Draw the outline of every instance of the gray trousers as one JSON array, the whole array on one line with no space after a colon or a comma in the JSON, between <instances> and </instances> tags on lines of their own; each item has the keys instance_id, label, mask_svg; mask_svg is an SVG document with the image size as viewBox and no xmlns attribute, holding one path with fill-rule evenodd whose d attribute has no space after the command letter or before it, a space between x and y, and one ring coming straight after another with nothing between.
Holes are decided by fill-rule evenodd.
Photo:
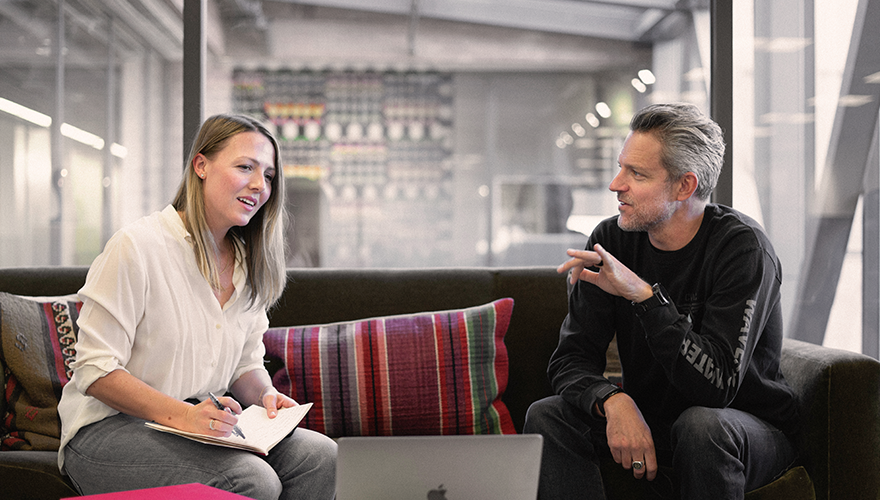
<instances>
[{"instance_id":1,"label":"gray trousers","mask_svg":"<svg viewBox=\"0 0 880 500\"><path fill-rule=\"evenodd\" d=\"M693 407L684 412L670 429L652 429L660 465L672 466L676 478L655 478L658 484L649 486L661 497L660 490L672 490L661 485L662 479L672 480L682 499L733 500L743 499L745 493L769 483L792 466L798 455L789 437L775 427L748 413L729 408L721 409ZM584 413L556 395L531 404L527 414L524 432L542 434L544 438L539 498L543 500L606 499L598 458L610 455L605 434L605 421Z\"/></svg>"},{"instance_id":2,"label":"gray trousers","mask_svg":"<svg viewBox=\"0 0 880 500\"><path fill-rule=\"evenodd\" d=\"M82 428L65 448L64 471L83 495L193 483L199 483L260 500L293 499L333 499L335 494L336 443L322 434L298 427L270 451L266 457L240 450L204 444L145 427L144 420L122 414L118 414Z\"/></svg>"}]
</instances>

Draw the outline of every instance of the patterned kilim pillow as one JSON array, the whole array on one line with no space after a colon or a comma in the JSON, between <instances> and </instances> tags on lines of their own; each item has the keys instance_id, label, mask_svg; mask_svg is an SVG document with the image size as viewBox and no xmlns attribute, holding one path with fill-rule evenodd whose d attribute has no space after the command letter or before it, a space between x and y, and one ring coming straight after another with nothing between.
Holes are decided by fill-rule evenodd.
<instances>
[{"instance_id":1,"label":"patterned kilim pillow","mask_svg":"<svg viewBox=\"0 0 880 500\"><path fill-rule=\"evenodd\" d=\"M333 437L350 436L429 435L515 433L511 417L501 398L507 384L508 360L504 339L512 312L513 300L506 298L484 305L465 309L373 318L336 324L272 328L264 336L267 353L284 361L284 367L275 374L274 384L279 391L301 402L313 402L314 406L301 425Z\"/></svg>"},{"instance_id":2,"label":"patterned kilim pillow","mask_svg":"<svg viewBox=\"0 0 880 500\"><path fill-rule=\"evenodd\" d=\"M76 323L81 307L76 295L57 297L26 297L0 292L0 361L3 367L4 389L4 400L0 433L0 450L58 450L61 424L56 409L62 389L72 375L69 365L74 357L77 331Z\"/></svg>"}]
</instances>

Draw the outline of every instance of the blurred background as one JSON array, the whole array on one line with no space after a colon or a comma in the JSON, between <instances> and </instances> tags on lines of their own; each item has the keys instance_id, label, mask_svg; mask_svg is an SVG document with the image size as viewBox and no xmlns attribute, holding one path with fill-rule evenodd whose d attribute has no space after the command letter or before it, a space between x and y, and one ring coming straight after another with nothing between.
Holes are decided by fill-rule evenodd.
<instances>
[{"instance_id":1,"label":"blurred background","mask_svg":"<svg viewBox=\"0 0 880 500\"><path fill-rule=\"evenodd\" d=\"M719 43L733 53L730 138L732 185L723 199L764 224L783 263L786 322L790 334L815 342L878 356L880 210L877 198L877 142L844 142L840 130L857 130L875 138L880 68L858 58L876 46L861 27L880 25L867 0L756 0L748 2L697 0L276 0L203 0L205 33L204 117L225 111L252 114L270 125L280 140L291 214L289 265L293 267L413 267L557 265L568 247L582 248L593 225L616 212L616 199L608 188L632 112L652 102L689 101L712 114L710 68ZM200 49L184 45L184 0L0 0L0 266L89 265L118 227L168 205L181 178L186 146L197 131L184 129L184 51ZM733 25L732 35L712 42L719 26ZM868 78L854 78L854 71L867 69Z\"/></svg>"}]
</instances>

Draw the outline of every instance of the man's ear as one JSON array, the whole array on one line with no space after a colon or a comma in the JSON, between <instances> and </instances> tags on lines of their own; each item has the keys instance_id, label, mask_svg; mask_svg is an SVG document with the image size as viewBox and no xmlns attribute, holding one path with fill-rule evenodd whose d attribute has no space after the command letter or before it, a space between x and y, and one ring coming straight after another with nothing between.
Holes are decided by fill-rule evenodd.
<instances>
[{"instance_id":1,"label":"man's ear","mask_svg":"<svg viewBox=\"0 0 880 500\"><path fill-rule=\"evenodd\" d=\"M691 172L687 172L678 180L678 194L677 198L679 201L683 201L693 196L698 186L699 182L695 173Z\"/></svg>"}]
</instances>

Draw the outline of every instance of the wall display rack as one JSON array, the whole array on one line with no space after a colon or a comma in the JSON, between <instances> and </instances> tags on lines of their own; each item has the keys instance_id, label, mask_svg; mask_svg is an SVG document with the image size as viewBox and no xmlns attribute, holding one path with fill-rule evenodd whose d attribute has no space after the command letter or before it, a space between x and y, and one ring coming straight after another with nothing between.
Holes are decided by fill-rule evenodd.
<instances>
[{"instance_id":1,"label":"wall display rack","mask_svg":"<svg viewBox=\"0 0 880 500\"><path fill-rule=\"evenodd\" d=\"M321 209L308 212L320 214L320 264L324 267L342 266L373 267L424 266L428 259L445 261L452 252L452 142L454 82L452 74L432 72L310 71L278 69L234 69L233 74L233 111L257 117L274 127L282 152L285 177L295 179L306 179L321 184Z\"/></svg>"}]
</instances>

